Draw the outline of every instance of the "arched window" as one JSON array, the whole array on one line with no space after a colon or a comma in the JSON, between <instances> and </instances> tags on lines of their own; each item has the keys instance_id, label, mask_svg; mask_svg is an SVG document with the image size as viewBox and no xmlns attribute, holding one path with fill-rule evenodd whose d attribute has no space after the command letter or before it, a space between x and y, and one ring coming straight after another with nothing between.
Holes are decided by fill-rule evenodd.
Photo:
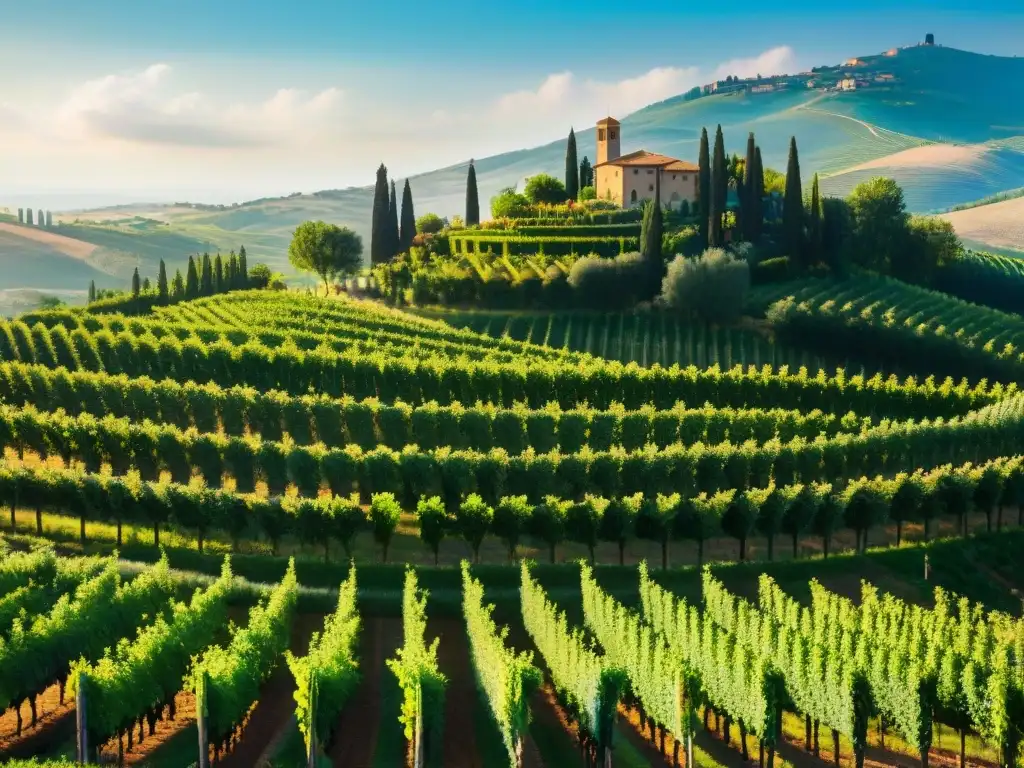
<instances>
[{"instance_id":1,"label":"arched window","mask_svg":"<svg viewBox=\"0 0 1024 768\"><path fill-rule=\"evenodd\" d=\"M637 192L635 189L631 191L630 200L631 203L636 203L637 201Z\"/></svg>"}]
</instances>

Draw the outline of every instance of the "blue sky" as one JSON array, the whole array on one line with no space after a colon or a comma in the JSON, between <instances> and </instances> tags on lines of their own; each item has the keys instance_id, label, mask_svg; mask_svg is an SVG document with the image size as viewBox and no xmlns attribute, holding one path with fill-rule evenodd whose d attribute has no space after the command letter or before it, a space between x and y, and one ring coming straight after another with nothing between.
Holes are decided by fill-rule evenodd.
<instances>
[{"instance_id":1,"label":"blue sky","mask_svg":"<svg viewBox=\"0 0 1024 768\"><path fill-rule=\"evenodd\" d=\"M794 71L921 40L928 31L943 45L999 55L1024 55L1024 4L1019 0L921 0L838 3L736 0L723 4L654 0L632 3L523 0L498 4L455 0L426 3L395 0L308 2L175 0L73 2L0 0L4 20L0 37L0 205L10 193L51 189L227 199L367 183L380 160L401 175L561 137L570 123L588 124L607 108L620 115L724 72Z\"/></svg>"}]
</instances>

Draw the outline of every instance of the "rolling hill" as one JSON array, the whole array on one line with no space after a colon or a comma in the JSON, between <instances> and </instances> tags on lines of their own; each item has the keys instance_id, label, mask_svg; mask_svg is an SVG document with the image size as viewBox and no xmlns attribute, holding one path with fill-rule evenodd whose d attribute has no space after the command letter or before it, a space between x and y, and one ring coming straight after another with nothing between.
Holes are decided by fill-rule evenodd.
<instances>
[{"instance_id":1,"label":"rolling hill","mask_svg":"<svg viewBox=\"0 0 1024 768\"><path fill-rule=\"evenodd\" d=\"M851 76L869 83L850 92L825 92L797 82L777 92L716 94L689 101L679 95L622 118L622 152L645 148L695 161L701 128L722 124L728 152L742 152L748 132L755 132L767 166L784 169L790 136L797 136L803 174L821 173L825 194L844 195L858 183L877 174L895 177L904 187L909 207L917 213L944 209L1024 185L1024 59L989 56L941 47L922 46L900 49L895 56L868 56L851 65L818 69L812 77L822 80ZM254 258L289 273L286 252L293 228L304 219L317 218L350 226L368 239L372 190L370 186L251 201L232 206L178 205L123 206L62 216L59 232L106 249L93 261L103 273L122 277L129 261L155 272L156 260L181 261L189 252L229 250L243 243ZM560 175L564 166L564 138L552 143L476 160L478 180L483 206L498 191L540 171ZM452 215L462 210L467 162L410 178L417 211ZM591 128L577 132L580 155L594 155L595 131ZM31 281L31 271L20 279Z\"/></svg>"}]
</instances>

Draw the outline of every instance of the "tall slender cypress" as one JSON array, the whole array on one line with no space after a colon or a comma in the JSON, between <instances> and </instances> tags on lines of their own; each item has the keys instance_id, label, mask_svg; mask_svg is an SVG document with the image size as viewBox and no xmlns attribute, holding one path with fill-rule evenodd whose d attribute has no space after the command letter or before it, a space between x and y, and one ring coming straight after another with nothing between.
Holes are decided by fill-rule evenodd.
<instances>
[{"instance_id":1,"label":"tall slender cypress","mask_svg":"<svg viewBox=\"0 0 1024 768\"><path fill-rule=\"evenodd\" d=\"M816 172L813 177L808 224L808 261L812 264L822 260L823 254L822 250L823 231L822 210L818 175Z\"/></svg>"},{"instance_id":2,"label":"tall slender cypress","mask_svg":"<svg viewBox=\"0 0 1024 768\"><path fill-rule=\"evenodd\" d=\"M406 179L403 191L402 201L400 235L400 252L407 252L412 246L413 240L416 234L415 216L411 189L408 178Z\"/></svg>"},{"instance_id":3,"label":"tall slender cypress","mask_svg":"<svg viewBox=\"0 0 1024 768\"><path fill-rule=\"evenodd\" d=\"M171 285L170 296L177 300L184 299L186 290L185 286L185 282L182 276L180 269L176 269L176 273Z\"/></svg>"},{"instance_id":4,"label":"tall slender cypress","mask_svg":"<svg viewBox=\"0 0 1024 768\"><path fill-rule=\"evenodd\" d=\"M764 216L764 206L765 190L763 164L760 147L756 147L755 153L756 169L754 176L755 193L755 197L759 202L759 208L760 214L754 220L754 242L759 241L763 232Z\"/></svg>"},{"instance_id":5,"label":"tall slender cypress","mask_svg":"<svg viewBox=\"0 0 1024 768\"><path fill-rule=\"evenodd\" d=\"M240 283L240 287L244 288L248 288L248 277L246 257L246 251L244 245L240 246L238 258L239 264L238 272Z\"/></svg>"},{"instance_id":6,"label":"tall slender cypress","mask_svg":"<svg viewBox=\"0 0 1024 768\"><path fill-rule=\"evenodd\" d=\"M386 169L382 162L377 171L377 175L372 213L371 232L371 265L375 266L388 261L393 254L389 254L389 200L387 174Z\"/></svg>"},{"instance_id":7,"label":"tall slender cypress","mask_svg":"<svg viewBox=\"0 0 1024 768\"><path fill-rule=\"evenodd\" d=\"M576 138L572 127L568 136L565 163L565 184L567 199L573 201L578 199L581 182L578 163Z\"/></svg>"},{"instance_id":8,"label":"tall slender cypress","mask_svg":"<svg viewBox=\"0 0 1024 768\"><path fill-rule=\"evenodd\" d=\"M96 301L96 290L95 281L91 280L89 285L88 294L88 303L92 303Z\"/></svg>"},{"instance_id":9,"label":"tall slender cypress","mask_svg":"<svg viewBox=\"0 0 1024 768\"><path fill-rule=\"evenodd\" d=\"M475 168L473 160L471 159L467 175L466 196L466 207L465 224L468 226L474 226L480 224L480 215L479 200Z\"/></svg>"},{"instance_id":10,"label":"tall slender cypress","mask_svg":"<svg viewBox=\"0 0 1024 768\"><path fill-rule=\"evenodd\" d=\"M710 247L720 247L724 245L723 220L728 194L728 178L724 145L724 138L720 124L716 132L711 174L711 195L708 230L708 242Z\"/></svg>"},{"instance_id":11,"label":"tall slender cypress","mask_svg":"<svg viewBox=\"0 0 1024 768\"><path fill-rule=\"evenodd\" d=\"M594 186L593 169L588 157L585 155L580 164L579 178L580 189L590 186Z\"/></svg>"},{"instance_id":12,"label":"tall slender cypress","mask_svg":"<svg viewBox=\"0 0 1024 768\"><path fill-rule=\"evenodd\" d=\"M742 219L742 231L744 239L750 242L755 242L757 238L757 226L754 220L762 215L761 210L761 202L757 195L757 190L755 180L755 173L757 169L755 134L751 132L748 137L743 179L742 192L740 196Z\"/></svg>"},{"instance_id":13,"label":"tall slender cypress","mask_svg":"<svg viewBox=\"0 0 1024 768\"><path fill-rule=\"evenodd\" d=\"M141 280L137 266L134 270L131 283L131 291L133 298L137 298L139 296L141 289Z\"/></svg>"},{"instance_id":14,"label":"tall slender cypress","mask_svg":"<svg viewBox=\"0 0 1024 768\"><path fill-rule=\"evenodd\" d=\"M199 278L194 257L190 255L188 264L185 287L185 299L193 299L199 297Z\"/></svg>"},{"instance_id":15,"label":"tall slender cypress","mask_svg":"<svg viewBox=\"0 0 1024 768\"><path fill-rule=\"evenodd\" d=\"M711 166L708 137L706 126L701 132L699 155L698 216L702 243L706 246L708 242L708 228L711 212Z\"/></svg>"},{"instance_id":16,"label":"tall slender cypress","mask_svg":"<svg viewBox=\"0 0 1024 768\"><path fill-rule=\"evenodd\" d=\"M204 252L201 263L200 280L200 294L207 297L213 293L213 279L212 266L209 254Z\"/></svg>"},{"instance_id":17,"label":"tall slender cypress","mask_svg":"<svg viewBox=\"0 0 1024 768\"><path fill-rule=\"evenodd\" d=\"M790 258L791 267L796 270L803 270L806 266L806 250L804 242L804 210L798 153L795 137L791 137L783 203L783 239Z\"/></svg>"},{"instance_id":18,"label":"tall slender cypress","mask_svg":"<svg viewBox=\"0 0 1024 768\"><path fill-rule=\"evenodd\" d=\"M227 289L223 261L220 253L218 252L214 260L213 273L213 293L221 293Z\"/></svg>"},{"instance_id":19,"label":"tall slender cypress","mask_svg":"<svg viewBox=\"0 0 1024 768\"><path fill-rule=\"evenodd\" d=\"M400 246L401 242L399 224L399 214L395 183L393 179L390 184L388 227L388 240L389 238L388 260L394 258L400 251Z\"/></svg>"},{"instance_id":20,"label":"tall slender cypress","mask_svg":"<svg viewBox=\"0 0 1024 768\"><path fill-rule=\"evenodd\" d=\"M169 297L169 288L166 267L163 259L160 259L159 264L157 286L159 302L166 305Z\"/></svg>"}]
</instances>

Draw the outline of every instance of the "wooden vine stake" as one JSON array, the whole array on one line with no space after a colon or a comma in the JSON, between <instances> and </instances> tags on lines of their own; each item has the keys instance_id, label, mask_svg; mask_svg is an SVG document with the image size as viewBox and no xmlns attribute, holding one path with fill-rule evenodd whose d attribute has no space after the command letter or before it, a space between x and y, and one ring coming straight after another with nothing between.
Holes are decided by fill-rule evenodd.
<instances>
[{"instance_id":1,"label":"wooden vine stake","mask_svg":"<svg viewBox=\"0 0 1024 768\"><path fill-rule=\"evenodd\" d=\"M86 695L85 688L87 677L84 673L79 673L76 688L76 761L82 765L88 764L88 749L86 709Z\"/></svg>"},{"instance_id":2,"label":"wooden vine stake","mask_svg":"<svg viewBox=\"0 0 1024 768\"><path fill-rule=\"evenodd\" d=\"M318 688L318 684L316 674L311 664L310 667L308 730L309 736L308 743L307 768L316 768L318 747L317 738L317 721L316 714L317 710Z\"/></svg>"},{"instance_id":3,"label":"wooden vine stake","mask_svg":"<svg viewBox=\"0 0 1024 768\"><path fill-rule=\"evenodd\" d=\"M209 751L207 733L207 725L208 711L206 690L207 678L205 671L201 671L196 688L196 701L199 755L199 768L209 768Z\"/></svg>"},{"instance_id":4,"label":"wooden vine stake","mask_svg":"<svg viewBox=\"0 0 1024 768\"><path fill-rule=\"evenodd\" d=\"M416 692L416 714L414 736L414 768L423 768L425 757L423 753L423 730L422 707L422 684L418 680Z\"/></svg>"}]
</instances>

